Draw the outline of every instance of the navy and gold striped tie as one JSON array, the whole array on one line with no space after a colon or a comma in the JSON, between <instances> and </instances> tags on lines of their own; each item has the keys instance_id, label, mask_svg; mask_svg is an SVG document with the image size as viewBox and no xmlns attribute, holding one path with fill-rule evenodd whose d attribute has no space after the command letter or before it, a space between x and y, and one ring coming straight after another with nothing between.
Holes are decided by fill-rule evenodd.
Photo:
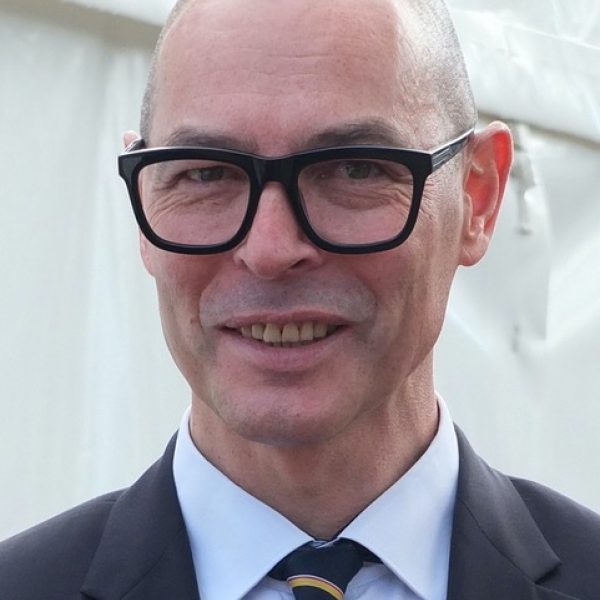
<instances>
[{"instance_id":1,"label":"navy and gold striped tie","mask_svg":"<svg viewBox=\"0 0 600 600\"><path fill-rule=\"evenodd\" d=\"M365 559L378 563L378 559L362 546L350 540L340 539L332 543L316 547L310 543L297 548L276 565L269 575L275 579L286 580L293 592L296 600L343 600L346 589L351 580L361 568Z\"/></svg>"}]
</instances>

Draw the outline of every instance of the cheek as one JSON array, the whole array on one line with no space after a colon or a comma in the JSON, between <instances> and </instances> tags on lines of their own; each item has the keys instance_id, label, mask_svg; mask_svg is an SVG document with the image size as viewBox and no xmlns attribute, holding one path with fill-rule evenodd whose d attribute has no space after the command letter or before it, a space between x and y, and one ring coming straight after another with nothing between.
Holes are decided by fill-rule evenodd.
<instances>
[{"instance_id":1,"label":"cheek","mask_svg":"<svg viewBox=\"0 0 600 600\"><path fill-rule=\"evenodd\" d=\"M215 274L218 270L219 256L203 256L183 255L157 250L152 259L154 274L160 299L170 299L170 304L178 304L201 296L204 290L214 278Z\"/></svg>"},{"instance_id":2,"label":"cheek","mask_svg":"<svg viewBox=\"0 0 600 600\"><path fill-rule=\"evenodd\" d=\"M458 196L442 193L423 198L423 207L417 232L418 248L413 258L418 267L415 277L418 287L415 300L421 307L423 335L433 336L432 341L435 342L443 324L451 285L460 260L462 225L462 206Z\"/></svg>"},{"instance_id":3,"label":"cheek","mask_svg":"<svg viewBox=\"0 0 600 600\"><path fill-rule=\"evenodd\" d=\"M159 260L154 260L154 275L156 282L162 325L168 345L174 355L178 355L184 352L192 352L200 342L201 335L199 314L203 295L213 279L216 268L215 261L210 257L178 255L171 253L163 253Z\"/></svg>"},{"instance_id":4,"label":"cheek","mask_svg":"<svg viewBox=\"0 0 600 600\"><path fill-rule=\"evenodd\" d=\"M457 201L433 196L423 199L424 208L419 216L415 229L407 242L394 251L382 254L377 270L371 265L371 283L377 290L380 318L378 338L386 340L387 352L396 360L414 365L430 352L438 336L444 319L449 291L459 258L460 223L460 208ZM446 210L435 210L434 205L447 201Z\"/></svg>"},{"instance_id":5,"label":"cheek","mask_svg":"<svg viewBox=\"0 0 600 600\"><path fill-rule=\"evenodd\" d=\"M371 351L382 360L385 355L404 345L404 340L411 335L418 317L416 313L422 300L423 290L420 284L422 277L419 272L421 267L420 244L411 238L408 242L396 249L379 254L367 255L363 258L363 268L359 276L365 284L372 291L377 303L376 317L371 334Z\"/></svg>"},{"instance_id":6,"label":"cheek","mask_svg":"<svg viewBox=\"0 0 600 600\"><path fill-rule=\"evenodd\" d=\"M448 285L460 261L462 235L464 227L464 212L463 191L457 178L452 178L448 174L425 190L417 223L413 234L419 241L421 245L421 255L430 268L430 274L433 283L441 277Z\"/></svg>"}]
</instances>

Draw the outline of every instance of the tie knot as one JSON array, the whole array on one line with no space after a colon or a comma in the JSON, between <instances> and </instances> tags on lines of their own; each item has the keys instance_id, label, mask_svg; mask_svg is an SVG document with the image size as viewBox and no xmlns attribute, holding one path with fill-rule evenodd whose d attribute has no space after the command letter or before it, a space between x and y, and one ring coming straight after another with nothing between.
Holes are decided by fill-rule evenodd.
<instances>
[{"instance_id":1,"label":"tie knot","mask_svg":"<svg viewBox=\"0 0 600 600\"><path fill-rule=\"evenodd\" d=\"M298 548L289 554L273 568L269 575L277 579L286 580L292 589L296 600L342 600L347 587L351 580L362 567L364 558L368 551L357 543L346 539L341 539L329 544L315 546L310 543ZM369 556L370 560L377 561L375 557Z\"/></svg>"}]
</instances>

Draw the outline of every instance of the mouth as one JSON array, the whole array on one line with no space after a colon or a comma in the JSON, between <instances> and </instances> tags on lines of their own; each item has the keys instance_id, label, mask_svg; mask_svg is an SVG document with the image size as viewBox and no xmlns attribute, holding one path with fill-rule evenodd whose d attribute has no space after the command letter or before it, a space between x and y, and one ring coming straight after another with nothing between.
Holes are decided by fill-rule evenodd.
<instances>
[{"instance_id":1,"label":"mouth","mask_svg":"<svg viewBox=\"0 0 600 600\"><path fill-rule=\"evenodd\" d=\"M230 330L238 332L243 338L256 341L272 347L284 347L291 348L303 346L315 343L328 337L337 331L342 326L316 321L305 321L300 323L290 322L283 324L278 324L270 322L264 323L255 323Z\"/></svg>"}]
</instances>

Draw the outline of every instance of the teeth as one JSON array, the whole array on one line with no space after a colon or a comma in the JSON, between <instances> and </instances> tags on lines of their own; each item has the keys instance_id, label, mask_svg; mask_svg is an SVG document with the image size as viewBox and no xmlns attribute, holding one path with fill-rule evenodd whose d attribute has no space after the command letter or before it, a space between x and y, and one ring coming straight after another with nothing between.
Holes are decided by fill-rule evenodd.
<instances>
[{"instance_id":1,"label":"teeth","mask_svg":"<svg viewBox=\"0 0 600 600\"><path fill-rule=\"evenodd\" d=\"M281 339L282 343L298 343L300 340L300 333L297 326L293 323L289 323L284 326L282 332Z\"/></svg>"},{"instance_id":2,"label":"teeth","mask_svg":"<svg viewBox=\"0 0 600 600\"><path fill-rule=\"evenodd\" d=\"M261 324L254 324L251 328L251 335L254 339L262 341L263 339L264 334L265 326Z\"/></svg>"},{"instance_id":3,"label":"teeth","mask_svg":"<svg viewBox=\"0 0 600 600\"><path fill-rule=\"evenodd\" d=\"M277 344L281 343L282 339L282 334L281 330L276 324L268 323L265 328L263 337L263 341L270 344Z\"/></svg>"},{"instance_id":4,"label":"teeth","mask_svg":"<svg viewBox=\"0 0 600 600\"><path fill-rule=\"evenodd\" d=\"M328 325L324 323L307 321L299 325L295 323L288 323L283 326L272 323L263 324L257 323L250 326L245 326L240 329L241 334L244 338L253 339L272 345L279 346L294 346L309 343L326 337L338 328L334 325Z\"/></svg>"},{"instance_id":5,"label":"teeth","mask_svg":"<svg viewBox=\"0 0 600 600\"><path fill-rule=\"evenodd\" d=\"M312 322L306 322L302 324L300 332L300 340L304 342L311 342L314 338L314 327Z\"/></svg>"},{"instance_id":6,"label":"teeth","mask_svg":"<svg viewBox=\"0 0 600 600\"><path fill-rule=\"evenodd\" d=\"M323 323L316 323L314 329L314 337L318 339L321 339L327 336L327 325Z\"/></svg>"}]
</instances>

